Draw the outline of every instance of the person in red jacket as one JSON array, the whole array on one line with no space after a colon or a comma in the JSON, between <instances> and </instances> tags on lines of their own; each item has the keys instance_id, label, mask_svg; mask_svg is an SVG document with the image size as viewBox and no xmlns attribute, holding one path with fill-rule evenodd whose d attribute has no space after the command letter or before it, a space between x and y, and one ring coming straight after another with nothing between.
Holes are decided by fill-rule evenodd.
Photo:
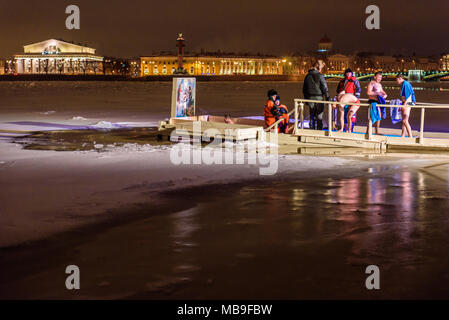
<instances>
[{"instance_id":1,"label":"person in red jacket","mask_svg":"<svg viewBox=\"0 0 449 320\"><path fill-rule=\"evenodd\" d=\"M361 87L359 81L353 75L353 71L349 68L345 70L345 77L339 83L337 87L337 95L341 94L350 93L357 97L359 99L360 99L361 93Z\"/></svg>"}]
</instances>

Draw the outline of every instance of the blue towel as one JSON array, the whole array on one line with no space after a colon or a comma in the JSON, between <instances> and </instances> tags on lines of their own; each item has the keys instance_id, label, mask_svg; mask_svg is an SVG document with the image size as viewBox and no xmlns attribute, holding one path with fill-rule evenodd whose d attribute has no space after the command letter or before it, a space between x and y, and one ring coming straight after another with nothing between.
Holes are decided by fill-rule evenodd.
<instances>
[{"instance_id":1,"label":"blue towel","mask_svg":"<svg viewBox=\"0 0 449 320\"><path fill-rule=\"evenodd\" d=\"M402 116L400 110L399 112L399 107L393 107L391 108L390 109L390 116L393 124L397 124L397 123L402 121ZM397 99L390 101L390 105L402 105L402 104L401 100Z\"/></svg>"},{"instance_id":2,"label":"blue towel","mask_svg":"<svg viewBox=\"0 0 449 320\"><path fill-rule=\"evenodd\" d=\"M406 100L411 97L411 102L415 103L416 105L416 99L414 91L412 86L409 82L405 80L402 84L401 89L401 97L405 97Z\"/></svg>"},{"instance_id":3,"label":"blue towel","mask_svg":"<svg viewBox=\"0 0 449 320\"><path fill-rule=\"evenodd\" d=\"M386 119L387 115L386 107L380 107L380 110L382 114L382 118L385 119ZM386 105L386 101L382 96L378 96L378 103L382 105Z\"/></svg>"},{"instance_id":4,"label":"blue towel","mask_svg":"<svg viewBox=\"0 0 449 320\"><path fill-rule=\"evenodd\" d=\"M381 120L381 116L379 112L379 108L377 106L378 103L374 102L372 102L370 108L370 112L371 120L373 124Z\"/></svg>"}]
</instances>

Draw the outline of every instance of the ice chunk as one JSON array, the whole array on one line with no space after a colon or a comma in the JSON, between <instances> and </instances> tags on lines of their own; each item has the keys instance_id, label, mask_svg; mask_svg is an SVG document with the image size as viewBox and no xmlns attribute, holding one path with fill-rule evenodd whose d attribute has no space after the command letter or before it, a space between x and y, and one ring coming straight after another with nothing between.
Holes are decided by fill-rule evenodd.
<instances>
[{"instance_id":1,"label":"ice chunk","mask_svg":"<svg viewBox=\"0 0 449 320\"><path fill-rule=\"evenodd\" d=\"M106 121L101 121L97 123L96 124L91 126L92 128L107 129L121 128L124 127L119 124Z\"/></svg>"}]
</instances>

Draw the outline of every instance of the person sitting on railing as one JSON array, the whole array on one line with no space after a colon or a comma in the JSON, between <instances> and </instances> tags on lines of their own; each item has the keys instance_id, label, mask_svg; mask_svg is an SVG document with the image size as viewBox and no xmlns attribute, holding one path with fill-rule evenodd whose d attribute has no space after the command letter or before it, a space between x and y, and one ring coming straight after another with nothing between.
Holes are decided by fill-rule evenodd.
<instances>
[{"instance_id":1,"label":"person sitting on railing","mask_svg":"<svg viewBox=\"0 0 449 320\"><path fill-rule=\"evenodd\" d=\"M283 118L285 119L281 122L280 122L278 126L279 130L280 133L284 133L284 134L288 133L288 128L289 120L288 109L285 105L281 104L280 100L280 96L278 95L275 103L278 109L278 112L279 116L276 121L281 120L279 119Z\"/></svg>"},{"instance_id":2,"label":"person sitting on railing","mask_svg":"<svg viewBox=\"0 0 449 320\"><path fill-rule=\"evenodd\" d=\"M361 105L348 105L348 103L352 103L359 104L360 102L358 98L354 95L350 93L346 93L342 92L337 98L338 103L333 105L334 109L338 106L340 113L339 121L340 123L340 128L337 132L343 132L345 125L345 106L348 106L348 110L346 120L347 118L347 123L346 130L349 134L353 131L354 117L360 106Z\"/></svg>"},{"instance_id":3,"label":"person sitting on railing","mask_svg":"<svg viewBox=\"0 0 449 320\"><path fill-rule=\"evenodd\" d=\"M272 89L267 92L268 100L265 105L264 111L265 127L267 128L274 124L279 119L281 115L279 111L279 107L276 104L276 99L278 95L277 91L273 89Z\"/></svg>"},{"instance_id":4,"label":"person sitting on railing","mask_svg":"<svg viewBox=\"0 0 449 320\"><path fill-rule=\"evenodd\" d=\"M339 83L337 87L337 96L345 94L353 94L356 98L360 99L361 91L362 90L359 82L354 75L352 70L349 68L347 68L344 73L344 77ZM349 105L345 105L343 109L339 108L340 114L340 118L343 118L347 127L351 126L351 130L348 131L351 132L352 128L355 124L357 119L355 118L357 117L355 111L348 122L348 114L351 109ZM341 126L339 130L343 130Z\"/></svg>"},{"instance_id":5,"label":"person sitting on railing","mask_svg":"<svg viewBox=\"0 0 449 320\"><path fill-rule=\"evenodd\" d=\"M406 105L416 105L416 99L414 91L412 86L409 82L405 80L403 75L399 74L396 76L396 80L399 85L401 85L401 91L400 95L403 104L401 108L402 118L402 132L401 137L405 137L406 130L410 138L412 136L412 130L409 121L409 119L411 108Z\"/></svg>"}]
</instances>

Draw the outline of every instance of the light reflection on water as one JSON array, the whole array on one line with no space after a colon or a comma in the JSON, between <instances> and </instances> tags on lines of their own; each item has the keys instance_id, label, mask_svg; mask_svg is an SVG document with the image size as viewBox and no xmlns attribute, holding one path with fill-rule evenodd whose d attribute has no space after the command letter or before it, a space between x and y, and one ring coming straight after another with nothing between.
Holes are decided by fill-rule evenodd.
<instances>
[{"instance_id":1,"label":"light reflection on water","mask_svg":"<svg viewBox=\"0 0 449 320\"><path fill-rule=\"evenodd\" d=\"M213 260L213 264L223 265L222 274L208 273L210 261L202 259L202 276L227 279L232 271L232 281L245 283L249 285L232 292L226 291L216 295L210 292L205 296L214 297L235 297L236 292L256 293L263 290L279 294L283 297L328 297L326 293L311 285L315 281L334 281L334 285L346 287L347 293L334 293L333 297L363 296L354 285L359 279L354 273L364 264L378 264L391 272L384 281L396 289L389 292L384 291L383 297L399 297L396 290L402 285L411 289L426 289L435 284L435 277L449 285L447 274L440 274L441 268L437 261L449 268L449 263L445 257L449 238L449 204L448 183L419 171L400 170L396 167L379 166L371 169L368 175L343 179L326 179L308 181L276 182L270 185L253 185L242 187L230 194L213 196L214 200L196 209L197 224L200 228L189 234L201 249L196 254L205 254ZM343 275L333 276L331 271L333 267L342 270ZM297 280L296 268L302 270L307 276ZM317 261L328 266L327 271L315 265ZM283 270L281 275L270 270ZM293 283L302 289L293 290ZM448 294L447 290L443 292L436 290L438 294ZM256 294L257 298L271 295ZM237 289L237 285L224 287ZM210 246L209 241L220 245ZM310 291L303 291L305 285ZM242 256L248 261L241 261ZM226 271L228 267L235 269Z\"/></svg>"},{"instance_id":2,"label":"light reflection on water","mask_svg":"<svg viewBox=\"0 0 449 320\"><path fill-rule=\"evenodd\" d=\"M208 186L176 191L161 195L169 202L184 201L189 207L175 213L157 214L148 207L148 218L96 233L93 238L72 248L65 248L71 261L83 261L82 270L88 270L83 279L83 293L85 297L115 297L124 295L134 298L197 299L316 299L339 298L449 298L449 200L448 165L418 170L379 165L364 172L354 172L351 176L285 181ZM69 293L53 279L54 272L62 270L67 261L61 258L59 264L46 266L46 270L21 284L4 288L0 285L0 292L23 292L36 297L68 297ZM366 265L379 265L381 272L381 291L367 291L364 286ZM46 295L37 289L42 282L48 284Z\"/></svg>"}]
</instances>

